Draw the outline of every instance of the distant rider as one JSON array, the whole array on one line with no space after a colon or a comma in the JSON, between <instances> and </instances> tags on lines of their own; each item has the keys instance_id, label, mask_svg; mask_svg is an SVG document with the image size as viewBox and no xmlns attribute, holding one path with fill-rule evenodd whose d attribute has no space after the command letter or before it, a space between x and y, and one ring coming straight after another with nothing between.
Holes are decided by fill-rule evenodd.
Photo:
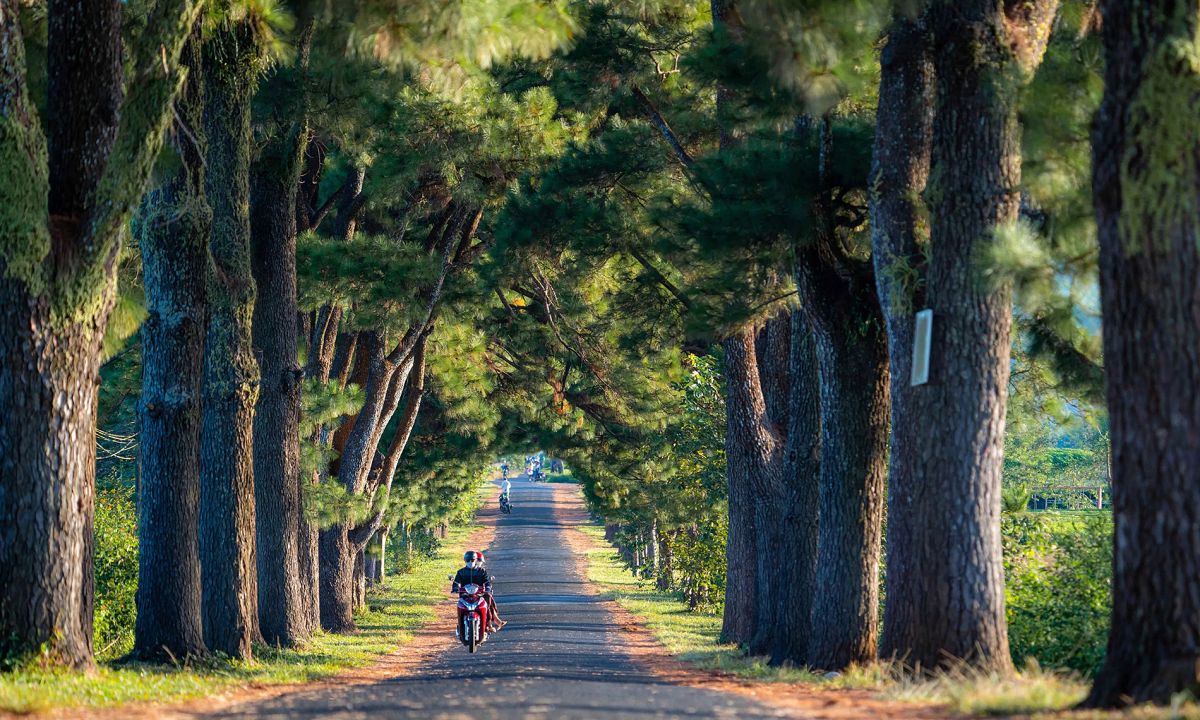
<instances>
[{"instance_id":1,"label":"distant rider","mask_svg":"<svg viewBox=\"0 0 1200 720\"><path fill-rule=\"evenodd\" d=\"M501 499L506 499L511 501L510 495L511 483L507 478L504 478L501 485L501 493L500 495Z\"/></svg>"},{"instance_id":2,"label":"distant rider","mask_svg":"<svg viewBox=\"0 0 1200 720\"><path fill-rule=\"evenodd\" d=\"M451 592L455 594L459 593L463 587L469 584L476 584L483 588L488 607L488 632L496 632L506 623L501 618L491 590L491 577L483 567L484 561L483 553L471 550L464 554L465 566L457 571L453 581Z\"/></svg>"}]
</instances>

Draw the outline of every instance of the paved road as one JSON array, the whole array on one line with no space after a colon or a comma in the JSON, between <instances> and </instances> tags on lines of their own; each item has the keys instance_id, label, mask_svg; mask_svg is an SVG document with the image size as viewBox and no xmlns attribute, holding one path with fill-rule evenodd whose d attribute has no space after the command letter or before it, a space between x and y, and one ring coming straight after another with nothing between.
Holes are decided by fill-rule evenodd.
<instances>
[{"instance_id":1,"label":"paved road","mask_svg":"<svg viewBox=\"0 0 1200 720\"><path fill-rule=\"evenodd\" d=\"M494 718L780 718L784 714L738 695L674 685L645 675L622 649L619 632L605 606L581 577L580 559L573 554L565 535L569 524L583 522L578 513L556 512L554 498L578 492L576 486L529 483L522 477L513 482L514 514L499 516L496 538L488 553L488 566L497 578L496 591L507 627L488 641L473 657L460 645L438 655L420 670L376 683L288 694L274 699L233 707L210 718L469 718L479 720ZM490 501L489 512L495 512L495 500Z\"/></svg>"}]
</instances>

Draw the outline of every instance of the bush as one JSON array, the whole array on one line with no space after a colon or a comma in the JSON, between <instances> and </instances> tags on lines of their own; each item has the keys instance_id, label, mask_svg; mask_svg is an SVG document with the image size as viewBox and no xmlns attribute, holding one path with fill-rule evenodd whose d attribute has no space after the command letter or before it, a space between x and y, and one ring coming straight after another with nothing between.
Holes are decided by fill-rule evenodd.
<instances>
[{"instance_id":1,"label":"bush","mask_svg":"<svg viewBox=\"0 0 1200 720\"><path fill-rule=\"evenodd\" d=\"M717 515L708 523L672 532L667 536L672 556L672 589L680 591L689 607L694 610L713 611L718 610L723 602L726 578L726 555L727 521L724 516Z\"/></svg>"},{"instance_id":2,"label":"bush","mask_svg":"<svg viewBox=\"0 0 1200 720\"><path fill-rule=\"evenodd\" d=\"M1004 515L1002 525L1007 592L1007 612L1011 650L1017 665L1032 656L1043 667L1071 669L1090 676L1097 671L1104 658L1111 605L1111 575L1112 519L1107 513L1095 513L1086 519L1049 513L1021 513Z\"/></svg>"},{"instance_id":3,"label":"bush","mask_svg":"<svg viewBox=\"0 0 1200 720\"><path fill-rule=\"evenodd\" d=\"M423 559L432 559L437 558L444 543L429 529L414 529L410 532L405 532L401 527L389 535L387 550L389 571L398 574L408 574L418 567Z\"/></svg>"},{"instance_id":4,"label":"bush","mask_svg":"<svg viewBox=\"0 0 1200 720\"><path fill-rule=\"evenodd\" d=\"M138 544L136 502L133 489L126 487L97 487L94 524L95 534L95 597L94 646L99 658L104 659L121 656L133 648L138 572Z\"/></svg>"}]
</instances>

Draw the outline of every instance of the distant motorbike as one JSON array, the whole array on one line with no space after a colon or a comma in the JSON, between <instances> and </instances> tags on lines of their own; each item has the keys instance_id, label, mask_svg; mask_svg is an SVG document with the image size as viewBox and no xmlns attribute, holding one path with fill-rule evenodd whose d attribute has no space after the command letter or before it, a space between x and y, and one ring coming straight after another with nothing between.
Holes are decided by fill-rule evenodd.
<instances>
[{"instance_id":1,"label":"distant motorbike","mask_svg":"<svg viewBox=\"0 0 1200 720\"><path fill-rule=\"evenodd\" d=\"M485 589L481 586L470 582L459 589L459 600L457 606L457 619L456 638L467 647L470 653L475 653L479 645L483 643L486 638L486 632L489 608L485 595Z\"/></svg>"},{"instance_id":2,"label":"distant motorbike","mask_svg":"<svg viewBox=\"0 0 1200 720\"><path fill-rule=\"evenodd\" d=\"M507 493L501 493L499 500L499 505L501 513L512 513L512 506Z\"/></svg>"}]
</instances>

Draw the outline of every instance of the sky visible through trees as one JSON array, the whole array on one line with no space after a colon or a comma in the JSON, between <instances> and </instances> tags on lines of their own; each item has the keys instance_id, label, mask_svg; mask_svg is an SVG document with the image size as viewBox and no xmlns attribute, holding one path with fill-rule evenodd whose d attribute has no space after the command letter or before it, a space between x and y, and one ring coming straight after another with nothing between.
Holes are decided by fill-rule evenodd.
<instances>
[{"instance_id":1,"label":"sky visible through trees","mask_svg":"<svg viewBox=\"0 0 1200 720\"><path fill-rule=\"evenodd\" d=\"M838 670L884 661L917 676L958 668L1005 677L1029 658L1082 673L1093 683L1087 706L1163 703L1200 689L1200 402L1200 210L1200 5L1182 0L416 0L84 0L0 0L0 471L0 673L34 665L85 672L118 653L160 663L215 654L250 661L262 647L303 647L317 632L353 633L389 536L411 551L447 522L461 522L492 463L538 451L565 462L631 569L701 613L722 613L722 639L772 664ZM932 313L932 334L917 338L917 312Z\"/></svg>"}]
</instances>

